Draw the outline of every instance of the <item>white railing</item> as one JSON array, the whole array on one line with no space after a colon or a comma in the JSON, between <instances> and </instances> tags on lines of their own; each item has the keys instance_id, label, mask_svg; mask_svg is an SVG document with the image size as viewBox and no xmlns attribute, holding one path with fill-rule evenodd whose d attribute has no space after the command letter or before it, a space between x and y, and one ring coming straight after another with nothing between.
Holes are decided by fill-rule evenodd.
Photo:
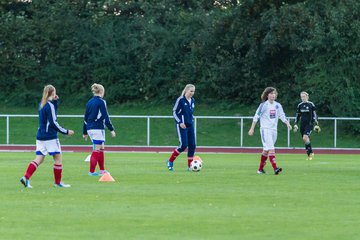
<instances>
[{"instance_id":1,"label":"white railing","mask_svg":"<svg viewBox=\"0 0 360 240\"><path fill-rule=\"evenodd\" d=\"M244 147L244 135L248 134L244 130L244 119L250 120L254 117L250 116L195 116L195 135L197 132L198 119L238 119L240 122L240 128L239 132L240 138L239 147ZM151 146L150 137L150 132L151 127L150 122L151 119L161 119L174 118L171 116L154 116L132 115L111 115L111 118L123 118L146 119L147 125L147 137L146 142L147 146ZM334 121L333 127L334 131L333 148L337 148L338 123L340 121L360 121L360 118L337 117L321 117L318 119L322 122L321 120ZM6 144L9 145L10 143L10 118L37 118L39 115L14 114L0 114L0 118L6 118ZM58 115L59 118L83 118L83 115ZM291 136L290 131L287 131L287 147L291 147ZM290 116L289 120L294 120L294 118Z\"/></svg>"}]
</instances>

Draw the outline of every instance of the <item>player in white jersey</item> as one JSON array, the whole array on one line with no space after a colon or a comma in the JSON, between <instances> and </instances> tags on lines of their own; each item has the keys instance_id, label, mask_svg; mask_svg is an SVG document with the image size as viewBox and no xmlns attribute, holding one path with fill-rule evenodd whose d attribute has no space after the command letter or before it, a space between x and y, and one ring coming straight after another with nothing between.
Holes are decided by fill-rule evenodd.
<instances>
[{"instance_id":1,"label":"player in white jersey","mask_svg":"<svg viewBox=\"0 0 360 240\"><path fill-rule=\"evenodd\" d=\"M261 139L263 146L263 151L261 157L259 168L257 172L259 174L265 174L264 167L266 163L267 158L269 157L269 159L276 175L282 171L282 168L277 167L276 163L275 152L275 145L277 138L277 131L278 119L281 119L287 126L290 131L292 127L286 117L282 107L279 102L275 101L278 93L276 89L272 87L267 87L263 92L261 96L262 102L259 106L253 119L253 122L250 129L248 133L251 136L253 136L255 127L260 118L260 129Z\"/></svg>"}]
</instances>

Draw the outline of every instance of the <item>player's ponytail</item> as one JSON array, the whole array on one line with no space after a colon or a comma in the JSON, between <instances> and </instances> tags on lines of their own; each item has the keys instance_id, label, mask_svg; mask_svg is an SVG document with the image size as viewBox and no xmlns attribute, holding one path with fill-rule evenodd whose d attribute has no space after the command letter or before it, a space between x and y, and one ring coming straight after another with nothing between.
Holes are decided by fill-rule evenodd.
<instances>
[{"instance_id":1,"label":"player's ponytail","mask_svg":"<svg viewBox=\"0 0 360 240\"><path fill-rule=\"evenodd\" d=\"M55 87L51 85L46 85L43 90L43 94L42 99L40 105L40 109L42 109L52 95L55 90Z\"/></svg>"},{"instance_id":2,"label":"player's ponytail","mask_svg":"<svg viewBox=\"0 0 360 240\"><path fill-rule=\"evenodd\" d=\"M105 91L104 87L100 84L95 83L91 86L91 90L93 94L98 96L99 95L103 94Z\"/></svg>"},{"instance_id":3,"label":"player's ponytail","mask_svg":"<svg viewBox=\"0 0 360 240\"><path fill-rule=\"evenodd\" d=\"M187 84L183 90L181 96L184 96L187 91L191 88L195 88L196 87L192 84Z\"/></svg>"}]
</instances>

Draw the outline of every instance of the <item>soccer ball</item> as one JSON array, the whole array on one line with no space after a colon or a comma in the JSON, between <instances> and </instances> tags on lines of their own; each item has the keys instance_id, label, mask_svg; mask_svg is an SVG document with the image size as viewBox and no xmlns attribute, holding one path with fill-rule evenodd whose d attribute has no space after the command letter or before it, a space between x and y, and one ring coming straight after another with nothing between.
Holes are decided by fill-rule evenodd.
<instances>
[{"instance_id":1,"label":"soccer ball","mask_svg":"<svg viewBox=\"0 0 360 240\"><path fill-rule=\"evenodd\" d=\"M190 170L194 172L198 172L201 170L203 163L202 165L202 161L198 160L193 160L190 165Z\"/></svg>"}]
</instances>

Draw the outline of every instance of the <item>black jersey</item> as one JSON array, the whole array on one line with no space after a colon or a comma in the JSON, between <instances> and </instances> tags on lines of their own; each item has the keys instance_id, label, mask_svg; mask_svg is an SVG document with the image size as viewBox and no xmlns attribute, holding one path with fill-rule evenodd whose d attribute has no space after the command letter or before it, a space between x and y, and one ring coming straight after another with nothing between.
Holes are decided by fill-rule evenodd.
<instances>
[{"instance_id":1,"label":"black jersey","mask_svg":"<svg viewBox=\"0 0 360 240\"><path fill-rule=\"evenodd\" d=\"M316 108L314 104L312 102L308 101L309 102L302 102L298 104L296 114L295 124L299 123L300 118L301 119L301 123L302 125L306 125L310 124L312 125L317 123L317 119Z\"/></svg>"}]
</instances>

